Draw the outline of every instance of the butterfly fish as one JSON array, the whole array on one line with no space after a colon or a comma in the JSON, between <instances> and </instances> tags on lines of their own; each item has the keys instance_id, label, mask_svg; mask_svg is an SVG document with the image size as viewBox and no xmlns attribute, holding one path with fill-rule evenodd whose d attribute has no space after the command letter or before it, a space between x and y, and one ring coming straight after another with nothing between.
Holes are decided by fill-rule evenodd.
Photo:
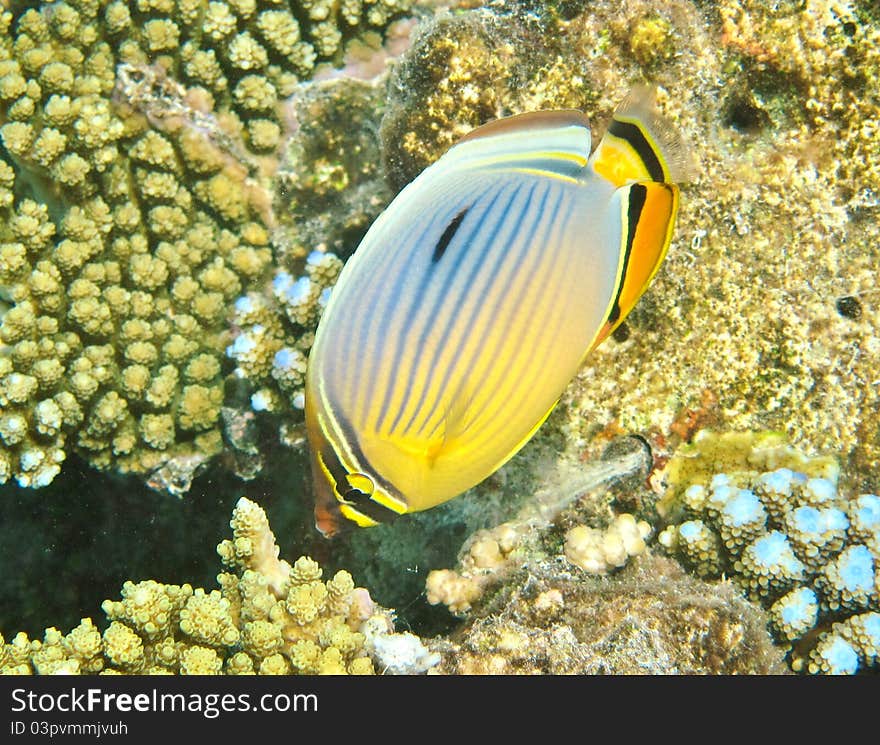
<instances>
[{"instance_id":1,"label":"butterfly fish","mask_svg":"<svg viewBox=\"0 0 880 745\"><path fill-rule=\"evenodd\" d=\"M639 87L621 104L592 156L589 120L576 110L528 112L490 122L466 135L401 191L371 227L338 279L320 322L309 358L306 387L306 419L316 491L316 525L328 537L349 523L367 527L443 503L482 481L510 459L542 425L587 355L620 324L650 284L670 245L686 163L679 138L655 110L653 89Z\"/></svg>"}]
</instances>

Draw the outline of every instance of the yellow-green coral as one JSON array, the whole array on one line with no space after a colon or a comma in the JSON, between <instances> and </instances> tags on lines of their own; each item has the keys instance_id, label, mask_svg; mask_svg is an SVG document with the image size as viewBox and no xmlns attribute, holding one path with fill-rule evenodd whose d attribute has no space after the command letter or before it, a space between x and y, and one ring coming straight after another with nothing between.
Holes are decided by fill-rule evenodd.
<instances>
[{"instance_id":1,"label":"yellow-green coral","mask_svg":"<svg viewBox=\"0 0 880 745\"><path fill-rule=\"evenodd\" d=\"M322 581L323 569L309 557L302 556L292 565L278 558L279 550L262 508L243 497L232 514L232 538L218 545L218 552L229 570L218 574L219 589L209 590L148 580L123 584L120 600L105 600L102 607L108 622L102 633L88 617L66 635L54 628L47 628L42 640L30 640L23 632L12 636L8 644L0 635L0 674L64 673L289 674L373 674L375 658L380 671L423 671L436 661L412 634L394 634L390 613L376 606L364 588L356 588L349 572L340 571L327 581ZM403 646L411 657L400 670Z\"/></svg>"},{"instance_id":2,"label":"yellow-green coral","mask_svg":"<svg viewBox=\"0 0 880 745\"><path fill-rule=\"evenodd\" d=\"M15 477L22 486L44 486L54 478L67 451L74 447L95 466L146 475L167 464L200 463L219 450L224 376L231 370L222 353L229 342L227 308L242 291L259 290L270 269L269 237L272 221L268 184L273 166L254 157L274 151L282 139L282 100L301 76L310 75L316 62L341 57L342 44L408 8L408 2L382 0L358 11L267 0L249 3L193 0L166 2L72 0L0 12L0 139L9 162L0 159L0 294L10 306L0 317L3 348L0 482ZM150 483L179 491L181 487L154 477ZM260 380L268 375L271 358L258 371ZM317 315L310 311L306 322L313 326Z\"/></svg>"}]
</instances>

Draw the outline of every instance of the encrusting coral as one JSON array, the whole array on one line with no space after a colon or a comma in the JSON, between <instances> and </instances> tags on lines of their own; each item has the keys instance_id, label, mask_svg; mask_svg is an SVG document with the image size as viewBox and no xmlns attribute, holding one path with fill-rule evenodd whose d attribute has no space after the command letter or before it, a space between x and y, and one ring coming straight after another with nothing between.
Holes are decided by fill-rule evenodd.
<instances>
[{"instance_id":1,"label":"encrusting coral","mask_svg":"<svg viewBox=\"0 0 880 745\"><path fill-rule=\"evenodd\" d=\"M704 431L669 463L670 494L663 509L675 520L660 534L659 542L702 578L716 578L724 575L738 584L751 599L768 609L772 631L789 654L793 669L818 673L852 673L876 666L880 632L880 497L870 493L848 498L837 489L837 465L827 457L810 459L791 448L779 436L742 434L719 436Z\"/></svg>"},{"instance_id":2,"label":"encrusting coral","mask_svg":"<svg viewBox=\"0 0 880 745\"><path fill-rule=\"evenodd\" d=\"M74 0L0 11L0 280L3 355L0 370L0 483L14 477L23 486L39 487L51 482L70 448L99 468L148 475L153 486L184 492L196 468L221 449L224 378L231 371L225 352L231 341L227 308L243 293L260 290L273 276L271 182L283 131L282 100L322 61L341 60L346 43L372 28L380 31L409 6L407 0L333 3L324 0L227 2L200 0Z\"/></svg>"},{"instance_id":3,"label":"encrusting coral","mask_svg":"<svg viewBox=\"0 0 880 745\"><path fill-rule=\"evenodd\" d=\"M356 587L349 572L340 571L324 582L322 567L305 555L292 564L278 558L279 550L263 510L255 503L242 497L232 513L232 538L222 541L216 549L229 570L218 575L219 589L209 590L148 580L124 583L120 600L107 600L101 605L109 623L102 633L88 617L66 635L55 628L47 628L42 640L31 640L21 632L5 643L0 635L0 674L102 673L201 674L370 674L374 672L400 674L425 672L440 661L412 633L394 633L392 613L375 605L366 589Z\"/></svg>"}]
</instances>

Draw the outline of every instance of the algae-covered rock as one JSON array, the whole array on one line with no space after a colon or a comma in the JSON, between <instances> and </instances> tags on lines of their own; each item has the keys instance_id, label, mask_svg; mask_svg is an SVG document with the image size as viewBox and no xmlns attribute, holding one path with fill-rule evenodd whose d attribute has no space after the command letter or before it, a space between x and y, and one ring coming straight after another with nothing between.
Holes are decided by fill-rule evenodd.
<instances>
[{"instance_id":1,"label":"algae-covered rock","mask_svg":"<svg viewBox=\"0 0 880 745\"><path fill-rule=\"evenodd\" d=\"M745 600L731 584L708 584L688 576L675 562L653 555L640 557L618 574L605 578L569 572L553 561L538 563L516 573L499 593L438 648L442 657L439 671L454 674L765 674L786 672L782 651L774 647L761 609Z\"/></svg>"}]
</instances>

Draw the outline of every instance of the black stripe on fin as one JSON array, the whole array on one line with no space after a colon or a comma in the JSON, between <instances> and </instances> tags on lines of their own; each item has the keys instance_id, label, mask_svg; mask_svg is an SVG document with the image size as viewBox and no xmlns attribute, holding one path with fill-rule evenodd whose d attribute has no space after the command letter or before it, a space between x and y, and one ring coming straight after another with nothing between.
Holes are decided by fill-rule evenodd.
<instances>
[{"instance_id":1,"label":"black stripe on fin","mask_svg":"<svg viewBox=\"0 0 880 745\"><path fill-rule=\"evenodd\" d=\"M623 260L622 271L615 298L607 319L608 323L615 324L621 315L620 298L625 282L626 275L630 260L637 226L646 202L647 188L642 184L635 183L629 187L629 197L627 209L626 242Z\"/></svg>"},{"instance_id":2,"label":"black stripe on fin","mask_svg":"<svg viewBox=\"0 0 880 745\"><path fill-rule=\"evenodd\" d=\"M663 167L654 149L648 141L640 127L632 123L618 120L614 118L607 132L628 142L638 154L648 171L652 180L661 183L666 182Z\"/></svg>"},{"instance_id":3,"label":"black stripe on fin","mask_svg":"<svg viewBox=\"0 0 880 745\"><path fill-rule=\"evenodd\" d=\"M460 226L470 207L466 207L457 214L446 228L435 246L432 257L432 263L436 263L441 259L450 243Z\"/></svg>"}]
</instances>

